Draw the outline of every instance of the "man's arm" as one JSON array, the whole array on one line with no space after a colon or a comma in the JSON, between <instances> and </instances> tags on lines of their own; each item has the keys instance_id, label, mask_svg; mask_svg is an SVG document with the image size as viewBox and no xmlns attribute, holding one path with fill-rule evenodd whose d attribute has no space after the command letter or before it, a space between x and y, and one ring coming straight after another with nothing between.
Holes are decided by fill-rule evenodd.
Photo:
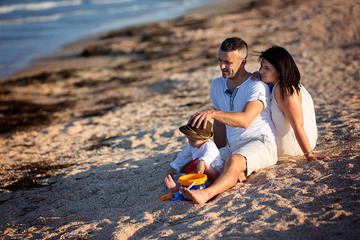
<instances>
[{"instance_id":1,"label":"man's arm","mask_svg":"<svg viewBox=\"0 0 360 240\"><path fill-rule=\"evenodd\" d=\"M264 106L263 102L260 100L255 100L253 101L247 102L242 111L243 112L225 112L218 110L207 110L195 113L189 120L188 124L196 128L200 127L202 122L204 121L204 129L207 121L213 119L219 122L229 126L235 127L248 128L254 120L260 113L263 110Z\"/></svg>"}]
</instances>

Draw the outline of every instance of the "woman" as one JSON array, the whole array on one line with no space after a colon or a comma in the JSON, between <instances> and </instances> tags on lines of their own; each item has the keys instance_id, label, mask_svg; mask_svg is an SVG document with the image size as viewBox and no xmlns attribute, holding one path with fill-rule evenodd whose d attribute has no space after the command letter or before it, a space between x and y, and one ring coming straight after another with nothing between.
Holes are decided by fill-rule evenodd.
<instances>
[{"instance_id":1,"label":"woman","mask_svg":"<svg viewBox=\"0 0 360 240\"><path fill-rule=\"evenodd\" d=\"M288 51L281 47L277 46L273 46L262 52L259 59L261 66L259 71L262 82L273 85L270 107L273 121L275 126L278 151L278 156L293 156L303 154L309 160L318 160L329 159L325 156L316 156L312 151L316 145L317 135L317 128L314 107L312 99L310 95L305 88L300 82L300 73L292 57Z\"/></svg>"}]
</instances>

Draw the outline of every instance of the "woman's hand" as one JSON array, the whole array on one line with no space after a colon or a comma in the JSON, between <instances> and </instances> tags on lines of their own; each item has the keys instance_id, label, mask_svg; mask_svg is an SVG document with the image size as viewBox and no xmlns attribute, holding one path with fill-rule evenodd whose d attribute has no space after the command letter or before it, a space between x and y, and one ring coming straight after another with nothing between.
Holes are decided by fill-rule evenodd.
<instances>
[{"instance_id":1,"label":"woman's hand","mask_svg":"<svg viewBox=\"0 0 360 240\"><path fill-rule=\"evenodd\" d=\"M315 161L323 160L327 160L331 159L327 156L314 156L316 155L312 152L311 152L307 154L305 154L305 158L306 157L308 161Z\"/></svg>"},{"instance_id":2,"label":"woman's hand","mask_svg":"<svg viewBox=\"0 0 360 240\"><path fill-rule=\"evenodd\" d=\"M252 73L251 76L251 80L256 81L254 80L258 80L258 81L262 79L260 79L261 75L260 77L260 72L258 71L256 71Z\"/></svg>"}]
</instances>

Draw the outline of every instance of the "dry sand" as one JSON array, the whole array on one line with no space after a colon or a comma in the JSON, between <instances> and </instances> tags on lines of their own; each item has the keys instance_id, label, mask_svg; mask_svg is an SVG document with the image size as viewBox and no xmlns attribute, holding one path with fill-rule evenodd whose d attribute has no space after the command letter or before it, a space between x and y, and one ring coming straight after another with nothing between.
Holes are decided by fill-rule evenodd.
<instances>
[{"instance_id":1,"label":"dry sand","mask_svg":"<svg viewBox=\"0 0 360 240\"><path fill-rule=\"evenodd\" d=\"M67 47L63 52L42 58L30 68L0 85L1 122L0 151L0 239L241 239L358 239L360 235L360 178L359 149L360 111L359 82L360 2L356 0L283 1L279 0L253 1L245 7L235 0L229 5L218 5L214 8L202 8L201 12L176 20L131 28L107 34L100 38L92 37ZM218 46L224 38L235 35L244 38L251 48L248 69L252 71L258 68L256 53L272 43L288 48L296 60L303 76L303 83L312 95L315 105L320 137L315 151L332 157L328 161L308 162L302 157L279 159L278 164L254 174L243 184L239 184L203 205L195 205L188 202L161 202L158 197L168 192L164 187L163 180L172 157L186 145L185 137L177 130L195 111L211 108L209 89L211 80L220 75L216 57Z\"/></svg>"}]
</instances>

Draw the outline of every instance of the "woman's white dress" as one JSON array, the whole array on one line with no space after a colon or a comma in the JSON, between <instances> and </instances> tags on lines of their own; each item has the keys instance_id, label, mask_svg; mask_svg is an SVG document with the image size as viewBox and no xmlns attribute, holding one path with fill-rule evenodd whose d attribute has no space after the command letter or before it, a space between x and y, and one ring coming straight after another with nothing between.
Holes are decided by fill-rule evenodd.
<instances>
[{"instance_id":1,"label":"woman's white dress","mask_svg":"<svg viewBox=\"0 0 360 240\"><path fill-rule=\"evenodd\" d=\"M271 105L271 111L272 119L274 123L276 132L276 136L277 148L278 156L292 156L304 154L300 147L297 141L293 130L290 124L286 118L284 114L278 105L274 97L274 91L276 84L275 85L272 92L271 99L270 107ZM300 89L302 97L302 104L304 123L304 128L312 149L315 147L317 139L317 126L316 122L314 106L313 101L310 95L303 85L301 85Z\"/></svg>"}]
</instances>

